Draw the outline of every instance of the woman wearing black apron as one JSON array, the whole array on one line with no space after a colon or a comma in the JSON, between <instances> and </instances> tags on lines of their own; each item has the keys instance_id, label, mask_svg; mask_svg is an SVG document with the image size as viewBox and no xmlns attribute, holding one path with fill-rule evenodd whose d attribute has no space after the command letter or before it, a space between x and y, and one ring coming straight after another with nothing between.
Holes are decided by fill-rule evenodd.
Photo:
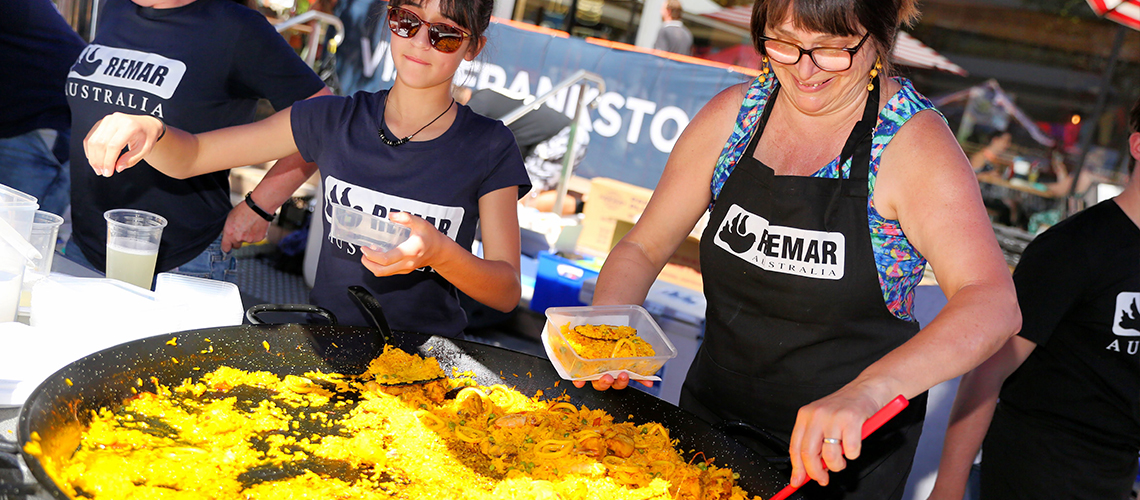
<instances>
[{"instance_id":1,"label":"woman wearing black apron","mask_svg":"<svg viewBox=\"0 0 1140 500\"><path fill-rule=\"evenodd\" d=\"M637 225L611 252L598 280L594 304L641 303L658 272L711 202L712 212L701 242L701 265L707 302L705 339L682 389L681 406L712 422L743 421L788 438L793 465L792 483L819 482L801 490L807 498L884 499L901 498L925 414L925 390L977 366L1017 330L1020 319L1009 273L991 230L968 162L939 113L906 80L879 78L900 24L916 15L912 1L841 0L758 0L753 12L753 36L767 63L757 80L722 92L693 119L675 146L654 196ZM949 300L940 315L921 331L911 312L913 294L928 259L937 270L939 283ZM866 441L860 440L861 423L899 393L912 400L911 406ZM626 387L627 378L597 380L597 389Z\"/></svg>"}]
</instances>

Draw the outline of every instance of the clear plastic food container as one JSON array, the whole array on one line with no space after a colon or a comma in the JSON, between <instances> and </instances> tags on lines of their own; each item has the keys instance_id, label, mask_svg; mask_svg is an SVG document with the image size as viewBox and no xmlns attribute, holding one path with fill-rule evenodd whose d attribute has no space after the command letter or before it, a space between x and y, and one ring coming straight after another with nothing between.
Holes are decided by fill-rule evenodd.
<instances>
[{"instance_id":1,"label":"clear plastic food container","mask_svg":"<svg viewBox=\"0 0 1140 500\"><path fill-rule=\"evenodd\" d=\"M555 307L546 309L547 322L541 335L548 356L561 377L568 380L597 380L607 373L615 377L623 371L628 372L632 380L661 380L654 375L668 360L677 356L677 350L645 309L636 305L612 305L606 306ZM656 355L649 357L631 357L588 359L582 357L569 345L561 331L561 327L568 324L570 328L582 325L607 325L632 327L642 339L652 345Z\"/></svg>"},{"instance_id":2,"label":"clear plastic food container","mask_svg":"<svg viewBox=\"0 0 1140 500\"><path fill-rule=\"evenodd\" d=\"M393 248L409 238L411 233L410 228L352 208L341 205L332 204L332 222L330 232L331 237L360 246L387 251Z\"/></svg>"}]
</instances>

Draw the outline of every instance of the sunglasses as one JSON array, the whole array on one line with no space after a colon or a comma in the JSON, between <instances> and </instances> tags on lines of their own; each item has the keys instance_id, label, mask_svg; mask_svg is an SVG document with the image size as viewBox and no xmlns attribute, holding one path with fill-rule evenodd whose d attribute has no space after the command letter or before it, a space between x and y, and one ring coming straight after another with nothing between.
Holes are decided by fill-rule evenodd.
<instances>
[{"instance_id":1,"label":"sunglasses","mask_svg":"<svg viewBox=\"0 0 1140 500\"><path fill-rule=\"evenodd\" d=\"M465 38L470 38L470 34L456 27L442 23L432 23L423 20L411 11L398 7L390 7L388 11L388 22L390 30L393 34L402 38L413 38L424 24L428 27L429 42L433 48L443 53L453 53L460 49Z\"/></svg>"}]
</instances>

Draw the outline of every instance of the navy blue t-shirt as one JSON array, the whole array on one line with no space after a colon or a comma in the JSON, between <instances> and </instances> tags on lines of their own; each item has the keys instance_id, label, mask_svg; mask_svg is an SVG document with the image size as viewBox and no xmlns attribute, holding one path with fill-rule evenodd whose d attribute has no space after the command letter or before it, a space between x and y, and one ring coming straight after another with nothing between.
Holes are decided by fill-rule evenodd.
<instances>
[{"instance_id":1,"label":"navy blue t-shirt","mask_svg":"<svg viewBox=\"0 0 1140 500\"><path fill-rule=\"evenodd\" d=\"M63 90L68 70L86 44L65 21L50 0L2 0L0 4L0 69L0 123L0 138L14 137L41 128L65 130L70 129L70 116Z\"/></svg>"},{"instance_id":2,"label":"navy blue t-shirt","mask_svg":"<svg viewBox=\"0 0 1140 500\"><path fill-rule=\"evenodd\" d=\"M512 133L503 123L479 115L459 104L454 124L439 138L392 147L382 142L376 133L383 115L387 91L374 93L360 92L350 97L320 97L295 104L291 116L294 139L304 159L318 163L323 183L324 231L311 302L334 312L341 324L369 326L367 319L346 293L350 285L364 286L379 300L392 329L455 337L466 327L466 317L459 304L456 288L431 269L420 269L408 274L376 278L361 262L359 247L330 237L332 204L349 206L383 217L400 210L422 217L465 249L471 249L479 217L478 198L504 187L519 186L519 197L529 190L529 180Z\"/></svg>"},{"instance_id":3,"label":"navy blue t-shirt","mask_svg":"<svg viewBox=\"0 0 1140 500\"><path fill-rule=\"evenodd\" d=\"M260 13L228 0L197 0L183 7L167 9L142 8L128 0L106 0L95 39L79 57L68 76L66 91L73 115L71 151L73 237L89 261L102 270L105 261L106 225L103 212L115 208L136 208L163 215L170 223L163 231L156 269L160 273L192 260L220 235L231 207L227 170L183 180L170 178L143 163L107 179L94 174L83 151L82 141L95 122L113 112L152 115L193 134L252 122L258 98L267 98L276 109L283 109L318 92L325 86Z\"/></svg>"}]
</instances>

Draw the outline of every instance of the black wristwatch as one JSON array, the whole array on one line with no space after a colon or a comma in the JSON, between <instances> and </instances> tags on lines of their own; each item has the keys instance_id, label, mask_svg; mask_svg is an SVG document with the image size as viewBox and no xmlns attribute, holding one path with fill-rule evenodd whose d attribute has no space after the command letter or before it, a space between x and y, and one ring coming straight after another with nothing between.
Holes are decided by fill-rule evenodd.
<instances>
[{"instance_id":1,"label":"black wristwatch","mask_svg":"<svg viewBox=\"0 0 1140 500\"><path fill-rule=\"evenodd\" d=\"M249 208L255 212L259 216L268 222L272 222L274 219L274 214L268 212L263 209L256 204L252 199L252 192L249 192L245 197L245 202Z\"/></svg>"}]
</instances>

